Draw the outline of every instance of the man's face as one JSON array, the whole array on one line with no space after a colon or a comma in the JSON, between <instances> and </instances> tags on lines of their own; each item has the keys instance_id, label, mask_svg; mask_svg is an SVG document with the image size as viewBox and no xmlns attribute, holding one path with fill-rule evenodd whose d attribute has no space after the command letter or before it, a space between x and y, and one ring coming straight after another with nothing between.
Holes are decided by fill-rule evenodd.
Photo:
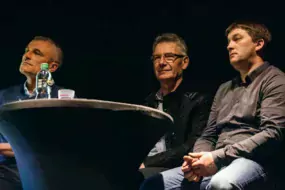
<instances>
[{"instance_id":1,"label":"man's face","mask_svg":"<svg viewBox=\"0 0 285 190\"><path fill-rule=\"evenodd\" d=\"M228 35L228 44L227 48L229 52L229 55L230 63L237 69L243 65L240 65L244 62L250 62L256 55L257 57L257 51L262 48L256 44L258 43L254 42L253 41L251 37L246 30L240 28L236 28L231 31Z\"/></svg>"},{"instance_id":2,"label":"man's face","mask_svg":"<svg viewBox=\"0 0 285 190\"><path fill-rule=\"evenodd\" d=\"M49 67L52 68L50 71L53 72L58 68L58 64L54 62L57 58L57 50L54 44L50 43L49 41L37 40L32 40L27 46L24 54L22 57L22 61L19 69L21 73L27 76L35 76L40 70L40 65L43 63L49 63Z\"/></svg>"},{"instance_id":3,"label":"man's face","mask_svg":"<svg viewBox=\"0 0 285 190\"><path fill-rule=\"evenodd\" d=\"M182 53L181 49L176 43L172 42L161 42L156 46L152 56L153 60L153 64L156 77L159 81L168 80L175 80L179 74L180 76L182 72L182 71L186 69L188 65L190 59L186 56L182 55Z\"/></svg>"}]
</instances>

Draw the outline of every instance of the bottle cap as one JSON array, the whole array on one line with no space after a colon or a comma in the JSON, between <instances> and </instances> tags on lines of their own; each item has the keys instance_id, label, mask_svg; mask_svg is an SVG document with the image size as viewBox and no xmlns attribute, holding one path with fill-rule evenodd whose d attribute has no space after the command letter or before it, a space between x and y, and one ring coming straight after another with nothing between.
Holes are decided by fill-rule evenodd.
<instances>
[{"instance_id":1,"label":"bottle cap","mask_svg":"<svg viewBox=\"0 0 285 190\"><path fill-rule=\"evenodd\" d=\"M42 63L41 66L41 70L48 70L49 66L48 63Z\"/></svg>"}]
</instances>

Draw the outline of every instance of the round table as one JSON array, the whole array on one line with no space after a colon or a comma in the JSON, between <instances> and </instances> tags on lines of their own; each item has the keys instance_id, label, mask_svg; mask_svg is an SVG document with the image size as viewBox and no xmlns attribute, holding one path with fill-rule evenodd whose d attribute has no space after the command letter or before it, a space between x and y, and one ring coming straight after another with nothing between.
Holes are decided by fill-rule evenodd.
<instances>
[{"instance_id":1,"label":"round table","mask_svg":"<svg viewBox=\"0 0 285 190\"><path fill-rule=\"evenodd\" d=\"M0 131L7 139L14 151L24 190L83 190L87 189L110 190L137 189L138 173L138 168L151 149L155 144L173 125L173 120L171 116L158 110L146 106L100 100L78 99L63 100L57 99L40 99L36 100L26 100L4 104L0 110Z\"/></svg>"}]
</instances>

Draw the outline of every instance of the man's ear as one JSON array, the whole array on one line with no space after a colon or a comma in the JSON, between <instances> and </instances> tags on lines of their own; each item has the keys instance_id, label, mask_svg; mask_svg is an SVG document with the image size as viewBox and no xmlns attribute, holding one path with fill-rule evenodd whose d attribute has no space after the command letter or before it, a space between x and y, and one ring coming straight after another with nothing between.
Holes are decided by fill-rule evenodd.
<instances>
[{"instance_id":1,"label":"man's ear","mask_svg":"<svg viewBox=\"0 0 285 190\"><path fill-rule=\"evenodd\" d=\"M182 69L184 70L188 67L189 63L190 63L189 58L190 57L186 56L183 58L182 65Z\"/></svg>"},{"instance_id":2,"label":"man's ear","mask_svg":"<svg viewBox=\"0 0 285 190\"><path fill-rule=\"evenodd\" d=\"M264 39L260 39L258 41L257 39L256 45L256 49L255 47L256 52L261 50L264 46Z\"/></svg>"},{"instance_id":3,"label":"man's ear","mask_svg":"<svg viewBox=\"0 0 285 190\"><path fill-rule=\"evenodd\" d=\"M49 71L51 72L55 72L59 67L59 63L53 61L53 63L52 61L49 65Z\"/></svg>"}]
</instances>

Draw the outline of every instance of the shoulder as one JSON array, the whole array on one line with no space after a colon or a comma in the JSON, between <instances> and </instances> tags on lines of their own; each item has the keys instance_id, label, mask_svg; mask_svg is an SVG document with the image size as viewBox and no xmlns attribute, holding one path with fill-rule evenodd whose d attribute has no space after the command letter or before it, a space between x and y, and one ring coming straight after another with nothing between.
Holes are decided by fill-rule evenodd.
<instances>
[{"instance_id":1,"label":"shoulder","mask_svg":"<svg viewBox=\"0 0 285 190\"><path fill-rule=\"evenodd\" d=\"M21 95L23 88L23 86L21 85L13 85L15 86L11 86L7 88L3 89L0 90L0 95L1 97L16 96Z\"/></svg>"},{"instance_id":2,"label":"shoulder","mask_svg":"<svg viewBox=\"0 0 285 190\"><path fill-rule=\"evenodd\" d=\"M182 104L185 106L188 105L192 107L194 109L203 109L210 106L212 103L213 98L213 94L212 94L205 89L202 89L194 88L191 86L188 87L184 85L183 92Z\"/></svg>"},{"instance_id":3,"label":"shoulder","mask_svg":"<svg viewBox=\"0 0 285 190\"><path fill-rule=\"evenodd\" d=\"M150 106L154 103L156 92L154 91L150 93L149 93L144 100L144 104Z\"/></svg>"},{"instance_id":4,"label":"shoulder","mask_svg":"<svg viewBox=\"0 0 285 190\"><path fill-rule=\"evenodd\" d=\"M186 91L185 93L184 91L184 96L191 100L202 100L207 99L211 96L207 93L198 91Z\"/></svg>"},{"instance_id":5,"label":"shoulder","mask_svg":"<svg viewBox=\"0 0 285 190\"><path fill-rule=\"evenodd\" d=\"M227 91L232 87L234 82L232 82L236 79L232 79L232 80L227 81L221 84L218 88L217 92L221 93Z\"/></svg>"},{"instance_id":6,"label":"shoulder","mask_svg":"<svg viewBox=\"0 0 285 190\"><path fill-rule=\"evenodd\" d=\"M269 67L263 75L262 78L261 85L261 89L260 89L262 94L270 94L274 93L279 92L285 93L285 75L283 71L274 66L269 66Z\"/></svg>"},{"instance_id":7,"label":"shoulder","mask_svg":"<svg viewBox=\"0 0 285 190\"><path fill-rule=\"evenodd\" d=\"M268 71L273 73L279 75L285 76L284 72L277 67L273 65L271 65L268 67Z\"/></svg>"},{"instance_id":8,"label":"shoulder","mask_svg":"<svg viewBox=\"0 0 285 190\"><path fill-rule=\"evenodd\" d=\"M265 70L263 80L268 81L274 81L278 83L285 83L285 73L278 68L274 66L270 65L272 66L269 66L267 70Z\"/></svg>"},{"instance_id":9,"label":"shoulder","mask_svg":"<svg viewBox=\"0 0 285 190\"><path fill-rule=\"evenodd\" d=\"M1 105L7 102L18 100L18 96L19 97L23 94L22 90L23 92L23 86L21 85L16 85L3 89L0 90L0 105Z\"/></svg>"},{"instance_id":10,"label":"shoulder","mask_svg":"<svg viewBox=\"0 0 285 190\"><path fill-rule=\"evenodd\" d=\"M232 89L233 85L234 82L232 82L236 79L232 79L232 80L227 81L219 85L216 91L213 95L213 99L217 100L218 98L223 97Z\"/></svg>"},{"instance_id":11,"label":"shoulder","mask_svg":"<svg viewBox=\"0 0 285 190\"><path fill-rule=\"evenodd\" d=\"M194 101L199 101L197 102L206 101L211 101L214 95L213 94L212 89L211 91L205 87L205 89L202 85L200 86L196 85L192 85L192 83L188 84L185 83L182 88L183 88L183 90L182 92L184 97L187 97L189 100Z\"/></svg>"},{"instance_id":12,"label":"shoulder","mask_svg":"<svg viewBox=\"0 0 285 190\"><path fill-rule=\"evenodd\" d=\"M17 93L21 91L23 88L23 84L21 85L16 85L8 87L9 88L0 89L0 94L14 93L17 92Z\"/></svg>"},{"instance_id":13,"label":"shoulder","mask_svg":"<svg viewBox=\"0 0 285 190\"><path fill-rule=\"evenodd\" d=\"M194 92L186 92L185 95L189 100L189 101L194 102L192 101L196 102L196 106L210 106L212 103L214 96L214 95L209 93L198 91Z\"/></svg>"}]
</instances>

